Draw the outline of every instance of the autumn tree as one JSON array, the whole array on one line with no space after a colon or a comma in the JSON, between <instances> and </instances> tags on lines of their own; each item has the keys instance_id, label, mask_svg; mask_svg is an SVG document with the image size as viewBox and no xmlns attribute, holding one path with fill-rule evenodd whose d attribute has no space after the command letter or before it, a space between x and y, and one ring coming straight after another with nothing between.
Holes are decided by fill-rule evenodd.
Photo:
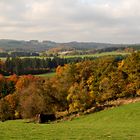
<instances>
[{"instance_id":1,"label":"autumn tree","mask_svg":"<svg viewBox=\"0 0 140 140\"><path fill-rule=\"evenodd\" d=\"M0 120L3 121L7 120L15 118L14 117L14 113L10 106L8 102L4 99L4 98L0 100Z\"/></svg>"}]
</instances>

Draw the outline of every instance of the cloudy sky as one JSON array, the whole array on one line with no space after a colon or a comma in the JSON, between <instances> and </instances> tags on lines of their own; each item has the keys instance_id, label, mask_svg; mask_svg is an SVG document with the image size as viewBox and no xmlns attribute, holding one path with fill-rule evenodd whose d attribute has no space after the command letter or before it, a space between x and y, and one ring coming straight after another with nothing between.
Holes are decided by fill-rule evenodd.
<instances>
[{"instance_id":1,"label":"cloudy sky","mask_svg":"<svg viewBox=\"0 0 140 140\"><path fill-rule=\"evenodd\" d=\"M8 39L29 40L33 39L42 40L50 40L59 42L78 41L106 42L117 43L140 43L140 0L0 0L0 39Z\"/></svg>"}]
</instances>

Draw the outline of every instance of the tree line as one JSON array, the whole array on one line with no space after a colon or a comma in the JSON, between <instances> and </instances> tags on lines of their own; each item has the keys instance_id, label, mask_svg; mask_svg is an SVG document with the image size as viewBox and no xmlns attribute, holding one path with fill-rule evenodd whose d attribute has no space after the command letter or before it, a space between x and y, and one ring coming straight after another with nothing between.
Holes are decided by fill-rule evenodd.
<instances>
[{"instance_id":1,"label":"tree line","mask_svg":"<svg viewBox=\"0 0 140 140\"><path fill-rule=\"evenodd\" d=\"M39 56L39 53L33 52L24 52L26 51L23 52L19 51L21 52L17 51L19 52L12 51L14 52L0 52L0 57L23 57L27 56L25 57L30 56Z\"/></svg>"},{"instance_id":2,"label":"tree line","mask_svg":"<svg viewBox=\"0 0 140 140\"><path fill-rule=\"evenodd\" d=\"M63 66L65 64L72 63L76 63L81 61L94 59L96 59L91 57L83 58L79 57L71 58L62 58L58 57L48 58L28 58L12 57L6 57L8 58L4 61L0 60L0 74L5 75L10 75L15 74L19 75L30 74L40 74L49 72L53 70L59 66L59 65Z\"/></svg>"}]
</instances>

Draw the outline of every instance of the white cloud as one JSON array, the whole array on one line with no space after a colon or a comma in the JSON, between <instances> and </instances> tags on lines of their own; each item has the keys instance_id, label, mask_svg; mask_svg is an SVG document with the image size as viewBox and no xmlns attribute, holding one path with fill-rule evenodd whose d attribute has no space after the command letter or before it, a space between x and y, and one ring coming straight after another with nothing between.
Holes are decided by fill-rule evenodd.
<instances>
[{"instance_id":1,"label":"white cloud","mask_svg":"<svg viewBox=\"0 0 140 140\"><path fill-rule=\"evenodd\" d=\"M75 40L79 41L114 42L120 43L127 42L139 42L140 30L140 24L139 26L140 18L140 0L116 0L118 1L112 0L11 0L1 0L0 3L0 38L25 39L27 40L32 39L36 39L43 40L47 39L59 41L71 41Z\"/></svg>"}]
</instances>

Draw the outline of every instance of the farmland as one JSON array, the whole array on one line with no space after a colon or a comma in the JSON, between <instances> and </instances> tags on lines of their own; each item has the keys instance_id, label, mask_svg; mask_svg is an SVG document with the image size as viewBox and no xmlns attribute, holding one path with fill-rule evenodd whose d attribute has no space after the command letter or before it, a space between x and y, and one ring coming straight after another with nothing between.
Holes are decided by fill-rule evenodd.
<instances>
[{"instance_id":1,"label":"farmland","mask_svg":"<svg viewBox=\"0 0 140 140\"><path fill-rule=\"evenodd\" d=\"M64 56L60 56L60 57L64 58L68 58L79 57L83 57L81 58L88 57L96 57L109 56L113 56L122 55L123 56L128 55L131 53L121 52L117 52L113 51L115 52L109 52L97 53L93 54L81 55L72 55Z\"/></svg>"},{"instance_id":2,"label":"farmland","mask_svg":"<svg viewBox=\"0 0 140 140\"><path fill-rule=\"evenodd\" d=\"M131 104L108 110L103 111L96 113L84 116L82 116L71 121L65 121L57 123L43 124L41 124L27 123L27 120L18 120L12 121L0 122L0 139L7 140L7 139L12 140L10 139L18 140L22 139L22 140L26 139L31 140L36 139L40 139L55 140L53 139L62 140L76 139L85 140L85 139L92 140L133 140L139 140L140 138L140 132L139 134L140 126L140 111L139 113L140 107L140 102L132 104Z\"/></svg>"},{"instance_id":3,"label":"farmland","mask_svg":"<svg viewBox=\"0 0 140 140\"><path fill-rule=\"evenodd\" d=\"M59 66L63 66L66 64L77 63L86 60L94 60L95 58L102 57L111 56L109 57L114 57L118 60L121 60L125 58L127 56L124 56L129 54L129 53L111 52L107 52L105 53L101 53L89 55L66 55L62 56L46 57L39 56L35 57L12 57L2 58L0 62L1 62L0 65L1 68L0 73L6 76L13 75L11 74L24 75L30 74L34 75L46 73L51 72Z\"/></svg>"},{"instance_id":4,"label":"farmland","mask_svg":"<svg viewBox=\"0 0 140 140\"><path fill-rule=\"evenodd\" d=\"M140 33L140 27L139 23L140 17L140 1L136 0L120 0L116 1L110 0L55 0L12 0L0 0L0 26L1 30L0 35L0 140L140 140L140 41L139 37Z\"/></svg>"},{"instance_id":5,"label":"farmland","mask_svg":"<svg viewBox=\"0 0 140 140\"><path fill-rule=\"evenodd\" d=\"M140 97L140 85L139 81L140 61L140 53L138 52L130 55L121 60L113 56L107 57L103 57L91 60L87 60L76 63L70 63L66 65L58 66L56 70L56 75L58 76L51 78L45 78L28 75L19 76L15 74L10 76L7 78L1 75L0 80L1 91L0 110L0 132L0 139L66 139L99 139L103 140L112 139L112 140L116 139L120 140L131 139L139 140L140 136L139 132L140 128L140 123L139 119L140 115L139 111L140 107L140 103L137 103L123 106L108 110L106 110L108 103L112 102L118 99L132 99L135 97ZM59 122L52 122L49 124L41 124L29 123L27 119L33 119L41 113L46 114L50 113L54 115L58 113L63 120ZM14 70L21 70L22 59L16 59L19 64ZM83 114L97 112L93 114L80 116L81 112L83 112ZM74 114L79 117L72 119L71 114ZM30 63L35 65L38 67L40 63ZM116 102L113 106L120 105ZM53 77L55 73L51 73ZM89 112L92 108L94 110ZM46 74L41 76L47 76ZM105 110L100 112L99 110ZM67 115L67 118L64 117Z\"/></svg>"},{"instance_id":6,"label":"farmland","mask_svg":"<svg viewBox=\"0 0 140 140\"><path fill-rule=\"evenodd\" d=\"M123 52L119 52L113 51L115 52L109 52L97 53L93 54L81 55L61 55L58 57L63 58L68 58L81 57L81 58L88 57L98 57L106 56L110 56L114 55L112 56L119 55L123 55L121 56L128 55L131 53ZM51 57L36 56L28 56L26 57L20 57L21 59L26 58L37 58L41 59L46 58L53 58ZM1 60L5 61L6 59L6 57L0 57Z\"/></svg>"},{"instance_id":7,"label":"farmland","mask_svg":"<svg viewBox=\"0 0 140 140\"><path fill-rule=\"evenodd\" d=\"M50 72L52 73L48 73L36 75L34 76L45 77L52 77L56 75L56 73L54 72Z\"/></svg>"}]
</instances>

